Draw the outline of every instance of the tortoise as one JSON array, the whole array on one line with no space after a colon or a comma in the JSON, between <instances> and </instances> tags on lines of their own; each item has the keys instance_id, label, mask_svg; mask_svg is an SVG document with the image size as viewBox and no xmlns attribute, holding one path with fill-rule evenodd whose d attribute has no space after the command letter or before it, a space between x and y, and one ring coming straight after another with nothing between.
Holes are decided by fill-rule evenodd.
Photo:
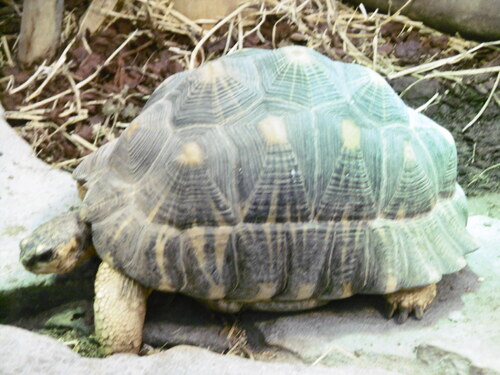
<instances>
[{"instance_id":1,"label":"tortoise","mask_svg":"<svg viewBox=\"0 0 500 375\"><path fill-rule=\"evenodd\" d=\"M436 285L443 275L455 272L466 266L464 255L478 247L466 230L467 212L465 195L457 182L457 153L451 133L406 105L379 74L359 65L336 62L306 47L291 46L273 50L248 49L205 63L198 68L171 76L154 91L142 112L119 137L85 158L74 172L83 201L79 211L53 218L21 242L21 261L28 270L38 273L66 272L96 253L102 260L95 281L95 326L97 338L108 353L140 351L147 297L152 290L183 293L222 311L235 312L243 308L277 311L304 310L356 294L381 294L388 300L391 315L404 322L412 312L419 319L436 296Z\"/></svg>"}]
</instances>

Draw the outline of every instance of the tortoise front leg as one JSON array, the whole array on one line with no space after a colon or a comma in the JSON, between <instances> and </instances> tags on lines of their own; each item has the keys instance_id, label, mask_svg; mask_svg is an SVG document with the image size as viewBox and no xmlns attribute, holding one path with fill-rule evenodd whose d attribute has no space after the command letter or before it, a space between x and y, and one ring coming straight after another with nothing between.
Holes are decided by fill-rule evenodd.
<instances>
[{"instance_id":1,"label":"tortoise front leg","mask_svg":"<svg viewBox=\"0 0 500 375\"><path fill-rule=\"evenodd\" d=\"M402 323L406 321L410 313L414 312L416 318L420 320L423 316L425 311L435 298L437 294L437 284L429 284L431 285L419 288L406 289L391 293L384 296L389 304L390 310L388 316L390 319L398 309L398 315L396 319L397 323Z\"/></svg>"},{"instance_id":2,"label":"tortoise front leg","mask_svg":"<svg viewBox=\"0 0 500 375\"><path fill-rule=\"evenodd\" d=\"M97 272L95 284L94 317L96 336L106 354L111 354L121 352L133 353L137 354L141 346L144 321L146 309L146 301L150 291L122 273L114 269L106 263L102 262Z\"/></svg>"}]
</instances>

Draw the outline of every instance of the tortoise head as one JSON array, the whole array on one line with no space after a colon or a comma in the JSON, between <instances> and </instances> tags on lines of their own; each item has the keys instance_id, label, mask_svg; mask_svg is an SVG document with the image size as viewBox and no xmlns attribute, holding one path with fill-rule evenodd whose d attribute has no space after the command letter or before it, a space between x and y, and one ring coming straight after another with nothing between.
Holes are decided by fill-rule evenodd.
<instances>
[{"instance_id":1,"label":"tortoise head","mask_svg":"<svg viewBox=\"0 0 500 375\"><path fill-rule=\"evenodd\" d=\"M73 269L83 261L95 254L91 239L89 226L80 220L77 213L69 214L58 216L40 226L20 243L21 252L20 255L20 260L24 267L28 270L35 273L64 273Z\"/></svg>"}]
</instances>

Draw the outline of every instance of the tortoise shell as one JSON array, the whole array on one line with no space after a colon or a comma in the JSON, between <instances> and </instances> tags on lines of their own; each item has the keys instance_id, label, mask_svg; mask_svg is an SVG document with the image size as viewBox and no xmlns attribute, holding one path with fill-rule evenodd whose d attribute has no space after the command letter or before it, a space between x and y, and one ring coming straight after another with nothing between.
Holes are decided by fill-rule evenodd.
<instances>
[{"instance_id":1,"label":"tortoise shell","mask_svg":"<svg viewBox=\"0 0 500 375\"><path fill-rule=\"evenodd\" d=\"M103 260L147 287L169 292L178 291L198 298L243 301L275 301L328 300L346 297L356 293L384 293L438 282L443 275L465 267L464 254L478 247L465 230L467 215L465 195L456 182L456 149L451 135L431 120L406 106L384 79L371 70L358 65L335 62L305 47L287 47L276 50L246 50L209 62L196 69L171 76L155 90L144 109L121 136L85 159L73 174L88 189L80 216L91 225L94 246Z\"/></svg>"}]
</instances>

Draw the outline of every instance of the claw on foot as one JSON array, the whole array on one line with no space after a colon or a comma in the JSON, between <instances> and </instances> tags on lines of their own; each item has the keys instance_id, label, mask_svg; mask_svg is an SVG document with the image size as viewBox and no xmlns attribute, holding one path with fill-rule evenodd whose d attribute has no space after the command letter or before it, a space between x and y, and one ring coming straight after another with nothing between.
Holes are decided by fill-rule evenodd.
<instances>
[{"instance_id":1,"label":"claw on foot","mask_svg":"<svg viewBox=\"0 0 500 375\"><path fill-rule=\"evenodd\" d=\"M385 297L389 305L388 318L392 318L397 311L396 323L404 323L413 311L416 318L420 320L423 316L425 311L435 298L437 293L437 288L436 284L432 284L425 287L419 288L406 289L385 295Z\"/></svg>"}]
</instances>

